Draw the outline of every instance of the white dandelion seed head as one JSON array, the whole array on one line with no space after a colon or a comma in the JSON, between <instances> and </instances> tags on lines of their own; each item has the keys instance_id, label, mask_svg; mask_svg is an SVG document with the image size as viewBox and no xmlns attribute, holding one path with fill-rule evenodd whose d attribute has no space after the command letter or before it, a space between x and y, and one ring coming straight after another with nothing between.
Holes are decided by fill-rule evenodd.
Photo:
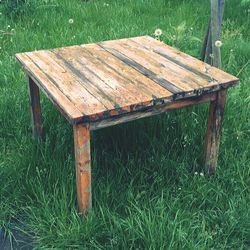
<instances>
[{"instance_id":1,"label":"white dandelion seed head","mask_svg":"<svg viewBox=\"0 0 250 250\"><path fill-rule=\"evenodd\" d=\"M154 35L158 37L162 35L162 30L158 28L158 29L155 30Z\"/></svg>"},{"instance_id":2,"label":"white dandelion seed head","mask_svg":"<svg viewBox=\"0 0 250 250\"><path fill-rule=\"evenodd\" d=\"M102 4L106 7L108 7L110 5L107 3Z\"/></svg>"},{"instance_id":3,"label":"white dandelion seed head","mask_svg":"<svg viewBox=\"0 0 250 250\"><path fill-rule=\"evenodd\" d=\"M10 28L10 25L7 25L7 28Z\"/></svg>"},{"instance_id":4,"label":"white dandelion seed head","mask_svg":"<svg viewBox=\"0 0 250 250\"><path fill-rule=\"evenodd\" d=\"M218 40L216 41L215 42L215 46L219 48L222 46L222 42Z\"/></svg>"},{"instance_id":5,"label":"white dandelion seed head","mask_svg":"<svg viewBox=\"0 0 250 250\"><path fill-rule=\"evenodd\" d=\"M200 176L204 176L204 172L203 174L201 171Z\"/></svg>"},{"instance_id":6,"label":"white dandelion seed head","mask_svg":"<svg viewBox=\"0 0 250 250\"><path fill-rule=\"evenodd\" d=\"M68 20L69 24L73 24L74 22L74 20L72 18Z\"/></svg>"},{"instance_id":7,"label":"white dandelion seed head","mask_svg":"<svg viewBox=\"0 0 250 250\"><path fill-rule=\"evenodd\" d=\"M193 173L196 175L198 175L198 172Z\"/></svg>"},{"instance_id":8,"label":"white dandelion seed head","mask_svg":"<svg viewBox=\"0 0 250 250\"><path fill-rule=\"evenodd\" d=\"M181 187L179 187L178 190L181 190Z\"/></svg>"}]
</instances>

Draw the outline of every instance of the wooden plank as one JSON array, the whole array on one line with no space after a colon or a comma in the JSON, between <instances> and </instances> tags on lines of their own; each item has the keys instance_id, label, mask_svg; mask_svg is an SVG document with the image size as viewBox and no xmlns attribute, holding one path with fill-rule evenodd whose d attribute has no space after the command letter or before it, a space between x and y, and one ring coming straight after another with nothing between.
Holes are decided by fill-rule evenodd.
<instances>
[{"instance_id":1,"label":"wooden plank","mask_svg":"<svg viewBox=\"0 0 250 250\"><path fill-rule=\"evenodd\" d=\"M227 92L228 91L224 90L217 93L216 96L215 100L212 101L210 105L209 112L207 129L205 143L204 158L205 162L205 166L209 174L214 174L215 170L216 170L219 150L220 141L222 124L224 112L226 98Z\"/></svg>"},{"instance_id":2,"label":"wooden plank","mask_svg":"<svg viewBox=\"0 0 250 250\"><path fill-rule=\"evenodd\" d=\"M85 50L92 55L97 58L101 63L101 64L105 65L125 79L126 79L128 85L133 85L131 86L135 87L137 92L140 91L144 92L154 98L164 98L172 96L172 93L159 85L144 75L140 74L138 74L138 71L124 63L116 57L109 53L99 46L95 44L92 44L88 45L81 45L83 48Z\"/></svg>"},{"instance_id":3,"label":"wooden plank","mask_svg":"<svg viewBox=\"0 0 250 250\"><path fill-rule=\"evenodd\" d=\"M86 89L96 86L101 91L103 95L103 99L111 100L117 104L103 112L98 113L98 119L104 119L108 118L108 117L133 111L145 106L150 106L154 104L154 100L152 96L147 96L140 91L140 90L136 88L132 88L127 86L122 87L121 83L123 79L118 76L120 75L114 76L113 70L106 71L103 67L99 61L97 64L93 63L93 60L87 52L84 52L83 48L79 47L75 47L70 49L70 53L61 51L57 54L64 58L64 60L71 63L74 68L74 72L78 71L78 79ZM80 79L83 72L87 80L89 78L91 82L88 84ZM92 120L91 117L86 116L84 119L85 122ZM79 55L79 59L76 62L74 59L76 55ZM96 114L99 110L94 110Z\"/></svg>"},{"instance_id":4,"label":"wooden plank","mask_svg":"<svg viewBox=\"0 0 250 250\"><path fill-rule=\"evenodd\" d=\"M198 77L198 87L201 86L206 85L213 80L210 78L212 77L207 74L202 72L198 69L188 66L184 60L184 63L182 59L180 56L179 60L175 58L175 55L171 54L172 55L168 55L169 51L162 47L162 51L158 51L154 48L160 48L158 47L164 44L160 42L157 42L157 40L155 40L156 44L152 45L152 47L146 45L142 45L140 41L140 40L145 38L143 37L141 38L134 38L128 39L136 43L144 49L151 53L152 58L153 57L157 57L159 61L165 60L170 64L174 65L177 69L181 69L183 70L178 72L179 77L183 74L189 78L191 73L191 76L195 77L194 78L189 80L194 80ZM153 44L154 40L152 40L151 39L150 43L152 42ZM148 38L146 37L145 37L146 40ZM194 86L197 87L197 85ZM200 80L202 79L203 81Z\"/></svg>"},{"instance_id":5,"label":"wooden plank","mask_svg":"<svg viewBox=\"0 0 250 250\"><path fill-rule=\"evenodd\" d=\"M80 82L74 76L66 67L62 67L58 62L49 57L47 51L38 51L36 52L26 53L26 54L37 68L46 75L47 78L51 80L58 89L82 112L87 115L94 113L96 109L99 111L104 111L110 108L115 108L110 102L101 103L96 92L92 93L89 89L83 88ZM91 89L91 83L89 87Z\"/></svg>"},{"instance_id":6,"label":"wooden plank","mask_svg":"<svg viewBox=\"0 0 250 250\"><path fill-rule=\"evenodd\" d=\"M32 127L33 137L36 139L41 139L43 134L42 127L42 118L40 102L40 98L39 89L38 87L33 80L29 77L28 78L29 94L30 106L32 122Z\"/></svg>"},{"instance_id":7,"label":"wooden plank","mask_svg":"<svg viewBox=\"0 0 250 250\"><path fill-rule=\"evenodd\" d=\"M90 123L90 128L91 130L95 130L124 123L151 116L156 115L163 113L172 111L181 108L198 104L211 101L215 101L216 93L211 93L209 94L205 94L201 96L188 98L181 100L176 101L165 104L149 107L144 109L140 111L133 112L119 116L118 116L104 120L94 122Z\"/></svg>"},{"instance_id":8,"label":"wooden plank","mask_svg":"<svg viewBox=\"0 0 250 250\"><path fill-rule=\"evenodd\" d=\"M79 124L73 126L74 136L75 157L76 175L77 198L79 211L81 214L85 214L92 206L91 182L91 164L90 141L90 131L88 125Z\"/></svg>"},{"instance_id":9,"label":"wooden plank","mask_svg":"<svg viewBox=\"0 0 250 250\"><path fill-rule=\"evenodd\" d=\"M188 91L192 91L200 88L208 82L211 78L196 74L180 65L169 58L163 57L152 50L150 50L141 45L136 42L136 39L131 38L123 42L118 42L116 43L132 52L138 56L141 60L143 59L150 63L150 68L153 64L158 70L159 68L161 73L167 80L172 81L178 86L187 90Z\"/></svg>"},{"instance_id":10,"label":"wooden plank","mask_svg":"<svg viewBox=\"0 0 250 250\"><path fill-rule=\"evenodd\" d=\"M58 109L71 123L80 121L83 115L72 103L51 81L41 72L37 70L37 68L24 53L20 54L16 55L17 60L21 63L24 69L32 80L36 82L36 83L39 87Z\"/></svg>"},{"instance_id":11,"label":"wooden plank","mask_svg":"<svg viewBox=\"0 0 250 250\"><path fill-rule=\"evenodd\" d=\"M153 97L144 93L133 86L130 85L118 74L100 62L97 57L93 56L87 52L80 46L75 47L68 50L57 50L57 54L62 57L73 65L78 72L80 78L83 73L88 79L91 79L91 85L103 92L103 99L107 98L112 100L116 103L115 107L117 108L126 106L130 104L139 103L143 101L149 101ZM90 83L89 85L84 87L89 87Z\"/></svg>"},{"instance_id":12,"label":"wooden plank","mask_svg":"<svg viewBox=\"0 0 250 250\"><path fill-rule=\"evenodd\" d=\"M211 78L211 82L207 86L219 85L219 84L225 88L229 84L237 84L239 81L239 79L217 68L203 62L191 56L165 44L162 42L156 40L151 37L147 36L139 37L133 39L143 46L147 47L149 50L153 50L156 54L157 53L164 57L171 58L179 64L181 64L189 70L199 74L202 74Z\"/></svg>"},{"instance_id":13,"label":"wooden plank","mask_svg":"<svg viewBox=\"0 0 250 250\"><path fill-rule=\"evenodd\" d=\"M132 53L127 54L119 48L119 49L113 47L114 44L110 45L108 43L102 42L104 43L99 43L98 45L115 56L123 62L125 63L147 77L174 94L182 93L186 91L185 89L178 87L174 84L173 83L168 81L161 76L160 73L158 74L153 71L149 68L149 63L145 60L138 60L138 57L137 57ZM158 71L159 72L159 68L158 70L155 68L156 72Z\"/></svg>"},{"instance_id":14,"label":"wooden plank","mask_svg":"<svg viewBox=\"0 0 250 250\"><path fill-rule=\"evenodd\" d=\"M124 55L125 55L134 61L141 64L145 67L149 69L156 75L160 77L168 82L177 88L183 91L192 91L194 88L190 86L186 83L184 79L179 79L179 78L175 72L175 71L171 72L172 69L165 69L166 66L163 61L159 61L154 58L150 57L146 50L142 51L138 45L137 47L135 42L134 44L129 43L129 39L127 39L122 41L117 41L115 44L112 42L105 44L106 47L110 49L112 48ZM170 75L170 79L166 79L166 75Z\"/></svg>"}]
</instances>

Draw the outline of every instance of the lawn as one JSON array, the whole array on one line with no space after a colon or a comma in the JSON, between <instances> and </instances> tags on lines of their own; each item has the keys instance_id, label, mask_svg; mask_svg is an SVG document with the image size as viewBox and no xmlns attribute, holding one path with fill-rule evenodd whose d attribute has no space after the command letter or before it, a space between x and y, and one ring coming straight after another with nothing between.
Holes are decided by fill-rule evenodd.
<instances>
[{"instance_id":1,"label":"lawn","mask_svg":"<svg viewBox=\"0 0 250 250\"><path fill-rule=\"evenodd\" d=\"M14 246L24 246L39 249L236 249L250 249L250 51L250 0L226 0L222 37L222 62L224 70L239 77L241 81L240 85L229 90L223 129L217 174L211 178L206 175L202 165L202 153L208 108L207 104L129 123L97 131L92 134L93 180L93 210L85 217L78 216L76 206L75 172L73 152L73 133L71 125L64 119L46 98L42 95L43 121L46 137L42 143L32 140L26 77L13 56L18 52L88 43L105 40L143 35L153 35L155 29L160 27L163 31L162 41L198 58L209 19L209 1L191 0L95 0L90 1L76 0L53 0L49 1L37 0L37 4L16 18L9 17L0 2L0 217L0 229Z\"/></svg>"}]
</instances>

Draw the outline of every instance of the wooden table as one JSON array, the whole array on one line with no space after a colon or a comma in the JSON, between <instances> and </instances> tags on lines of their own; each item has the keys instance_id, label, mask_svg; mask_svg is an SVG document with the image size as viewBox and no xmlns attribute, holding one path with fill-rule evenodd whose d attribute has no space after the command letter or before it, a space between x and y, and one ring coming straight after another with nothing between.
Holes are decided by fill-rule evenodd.
<instances>
[{"instance_id":1,"label":"wooden table","mask_svg":"<svg viewBox=\"0 0 250 250\"><path fill-rule=\"evenodd\" d=\"M205 142L205 165L210 175L214 172L217 162L221 127L225 103L227 88L239 83L237 78L192 57L148 36L102 42L98 43L22 53L15 55L24 68L28 76L29 82L30 103L34 138L42 137L42 123L39 92L39 87L64 116L73 124L76 170L78 204L80 212L84 212L91 207L91 165L90 142L90 131L141 118L204 102L211 102L208 117L208 124Z\"/></svg>"}]
</instances>

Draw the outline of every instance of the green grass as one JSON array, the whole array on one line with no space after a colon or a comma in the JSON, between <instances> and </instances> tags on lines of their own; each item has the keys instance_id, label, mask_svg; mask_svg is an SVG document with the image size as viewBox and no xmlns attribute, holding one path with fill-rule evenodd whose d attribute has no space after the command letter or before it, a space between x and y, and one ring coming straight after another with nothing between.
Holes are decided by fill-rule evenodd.
<instances>
[{"instance_id":1,"label":"green grass","mask_svg":"<svg viewBox=\"0 0 250 250\"><path fill-rule=\"evenodd\" d=\"M202 165L202 148L207 116L207 105L182 110L151 118L96 131L92 134L93 180L93 211L86 217L82 218L77 214L76 202L72 128L47 99L42 95L43 121L46 137L45 142L39 143L32 141L26 81L24 73L16 62L14 56L17 52L56 47L148 34L152 35L156 28L161 28L164 32L163 40L187 53L198 57L209 18L209 1L187 0L107 0L108 6L104 6L104 1L56 0L47 2L43 1L34 9L30 9L23 15L16 18L0 15L0 203L0 226L13 240L13 232L17 231L24 236L31 236L33 247L39 249L184 249L250 249L250 68L249 64L250 52L250 1L226 0L226 6L222 38L223 69L241 78L241 84L229 91L219 158L218 171L214 177L194 175L204 171ZM69 18L75 19L73 25L68 22Z\"/></svg>"}]
</instances>

